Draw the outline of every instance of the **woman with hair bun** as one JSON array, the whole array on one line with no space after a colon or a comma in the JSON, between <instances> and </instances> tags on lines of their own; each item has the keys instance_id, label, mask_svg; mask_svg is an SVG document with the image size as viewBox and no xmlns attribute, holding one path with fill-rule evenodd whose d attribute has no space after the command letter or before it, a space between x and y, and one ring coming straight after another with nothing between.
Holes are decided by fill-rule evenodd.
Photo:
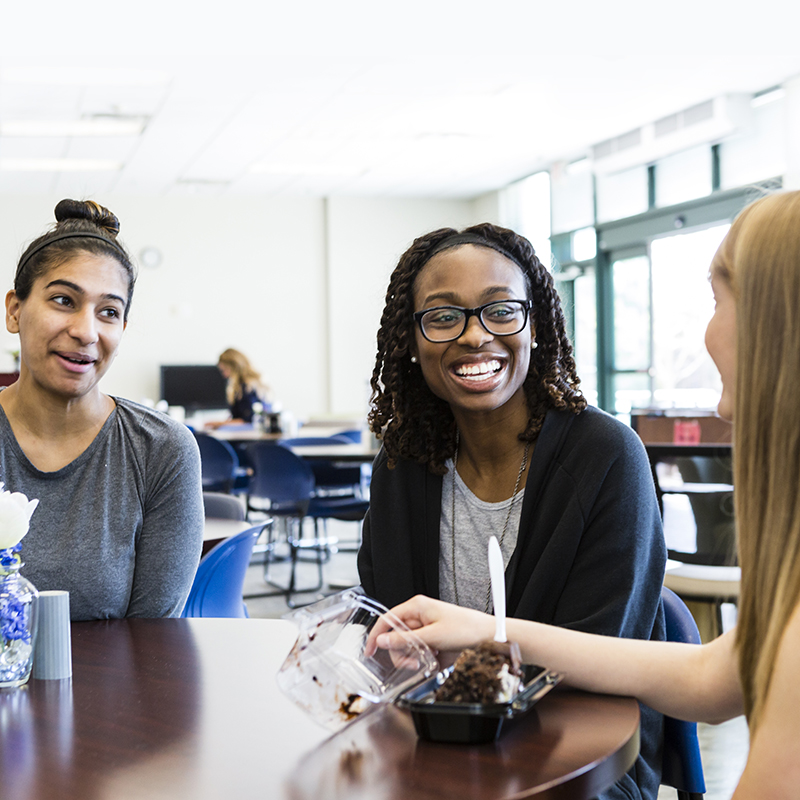
<instances>
[{"instance_id":1,"label":"woman with hair bun","mask_svg":"<svg viewBox=\"0 0 800 800\"><path fill-rule=\"evenodd\" d=\"M188 595L200 555L203 525L199 453L190 430L159 413L100 391L99 382L114 361L127 322L136 275L131 259L117 238L120 223L110 211L91 201L62 200L55 208L56 226L30 244L19 259L13 288L6 296L6 328L20 337L20 376L14 384L0 392L0 478L7 488L41 500L22 546L24 573L39 589L69 590L72 620L178 616Z\"/></svg>"},{"instance_id":2,"label":"woman with hair bun","mask_svg":"<svg viewBox=\"0 0 800 800\"><path fill-rule=\"evenodd\" d=\"M506 566L508 614L609 636L661 639L666 635L660 597L666 554L654 484L643 445L633 431L602 411L588 406L581 393L560 303L551 277L526 239L506 229L483 223L463 230L441 229L418 238L401 258L391 277L378 336L378 354L372 378L371 430L382 439L383 449L376 459L358 563L363 590L389 607L420 593L488 613L491 609L487 548L489 536L498 537ZM660 778L661 716L643 706L641 755L633 769L604 798L656 797Z\"/></svg>"}]
</instances>

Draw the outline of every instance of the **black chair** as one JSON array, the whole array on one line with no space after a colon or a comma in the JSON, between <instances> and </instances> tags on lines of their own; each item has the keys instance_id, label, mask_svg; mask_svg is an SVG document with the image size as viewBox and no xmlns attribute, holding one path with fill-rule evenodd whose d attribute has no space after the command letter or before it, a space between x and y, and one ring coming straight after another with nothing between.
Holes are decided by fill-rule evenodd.
<instances>
[{"instance_id":1,"label":"black chair","mask_svg":"<svg viewBox=\"0 0 800 800\"><path fill-rule=\"evenodd\" d=\"M679 800L701 800L706 790L697 731L697 723L665 717L661 784L676 788ZM700 635L692 614L680 598L673 591L666 587L662 587L662 600L665 612L667 640L695 644L700 644Z\"/></svg>"},{"instance_id":2,"label":"black chair","mask_svg":"<svg viewBox=\"0 0 800 800\"><path fill-rule=\"evenodd\" d=\"M203 491L230 493L233 487L239 465L238 459L234 450L227 442L217 439L208 434L200 432L193 432L200 450Z\"/></svg>"},{"instance_id":3,"label":"black chair","mask_svg":"<svg viewBox=\"0 0 800 800\"><path fill-rule=\"evenodd\" d=\"M734 529L732 472L730 449L725 454L715 451L707 455L681 456L679 446L674 446L669 455L651 461L658 496L663 510L665 498L675 495L687 497L691 508L696 534L694 550L676 549L673 542L682 531L673 525L669 514L664 515L665 534L669 547L668 556L671 560L663 583L690 604L705 641L715 638L723 632L722 604L727 603L738 604L741 571L737 564ZM675 485L664 485L659 481L656 466L658 460L675 465L682 481Z\"/></svg>"}]
</instances>

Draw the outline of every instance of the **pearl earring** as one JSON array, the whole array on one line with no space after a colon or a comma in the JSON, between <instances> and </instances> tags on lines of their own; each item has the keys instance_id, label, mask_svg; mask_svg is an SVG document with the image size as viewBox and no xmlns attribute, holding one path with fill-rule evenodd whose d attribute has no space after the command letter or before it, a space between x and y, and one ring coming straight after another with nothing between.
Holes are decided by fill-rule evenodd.
<instances>
[{"instance_id":1,"label":"pearl earring","mask_svg":"<svg viewBox=\"0 0 800 800\"><path fill-rule=\"evenodd\" d=\"M411 362L416 364L418 360L416 356L412 356L411 358Z\"/></svg>"},{"instance_id":2,"label":"pearl earring","mask_svg":"<svg viewBox=\"0 0 800 800\"><path fill-rule=\"evenodd\" d=\"M537 348L538 348L538 342L534 340L531 344L531 349L533 350Z\"/></svg>"}]
</instances>

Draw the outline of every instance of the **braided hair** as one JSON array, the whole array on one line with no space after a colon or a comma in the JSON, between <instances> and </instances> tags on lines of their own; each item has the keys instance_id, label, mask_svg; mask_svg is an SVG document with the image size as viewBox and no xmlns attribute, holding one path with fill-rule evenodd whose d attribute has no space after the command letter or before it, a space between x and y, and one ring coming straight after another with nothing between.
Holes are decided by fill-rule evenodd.
<instances>
[{"instance_id":1,"label":"braided hair","mask_svg":"<svg viewBox=\"0 0 800 800\"><path fill-rule=\"evenodd\" d=\"M445 461L454 455L456 443L456 423L450 407L429 389L420 369L414 367L410 359L415 338L414 307L414 286L417 277L442 242L460 232L450 228L443 228L417 238L400 259L391 277L377 336L377 357L371 380L371 406L368 418L370 429L381 438L391 468L400 457L424 464L435 474L446 474ZM538 348L531 351L529 371L523 385L529 413L527 426L518 438L531 443L537 439L547 411L552 408L579 413L587 406L581 391L559 298L550 274L539 260L528 240L510 230L486 223L465 228L461 233L475 235L510 256L523 271L528 298L534 303L531 312Z\"/></svg>"}]
</instances>

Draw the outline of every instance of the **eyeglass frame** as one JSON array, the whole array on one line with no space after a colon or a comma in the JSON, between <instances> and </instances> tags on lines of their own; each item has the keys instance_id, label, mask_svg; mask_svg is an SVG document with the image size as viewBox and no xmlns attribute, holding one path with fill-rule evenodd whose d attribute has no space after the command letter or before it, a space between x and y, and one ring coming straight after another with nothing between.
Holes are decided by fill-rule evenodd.
<instances>
[{"instance_id":1,"label":"eyeglass frame","mask_svg":"<svg viewBox=\"0 0 800 800\"><path fill-rule=\"evenodd\" d=\"M466 332L470 318L476 316L480 324L486 332L493 336L508 336L520 334L529 322L530 312L534 303L530 300L508 299L510 300L494 300L474 308L467 308L451 305L438 306L425 309L413 313L413 318L416 322L423 337L428 341L435 344L446 343L459 339ZM422 319L426 313L444 309L453 309L464 312L464 322L462 330L453 338L435 340L428 337L423 328ZM524 312L525 317L519 330L512 333L501 333L489 330L482 317L483 311L490 306L508 302L519 303Z\"/></svg>"}]
</instances>

